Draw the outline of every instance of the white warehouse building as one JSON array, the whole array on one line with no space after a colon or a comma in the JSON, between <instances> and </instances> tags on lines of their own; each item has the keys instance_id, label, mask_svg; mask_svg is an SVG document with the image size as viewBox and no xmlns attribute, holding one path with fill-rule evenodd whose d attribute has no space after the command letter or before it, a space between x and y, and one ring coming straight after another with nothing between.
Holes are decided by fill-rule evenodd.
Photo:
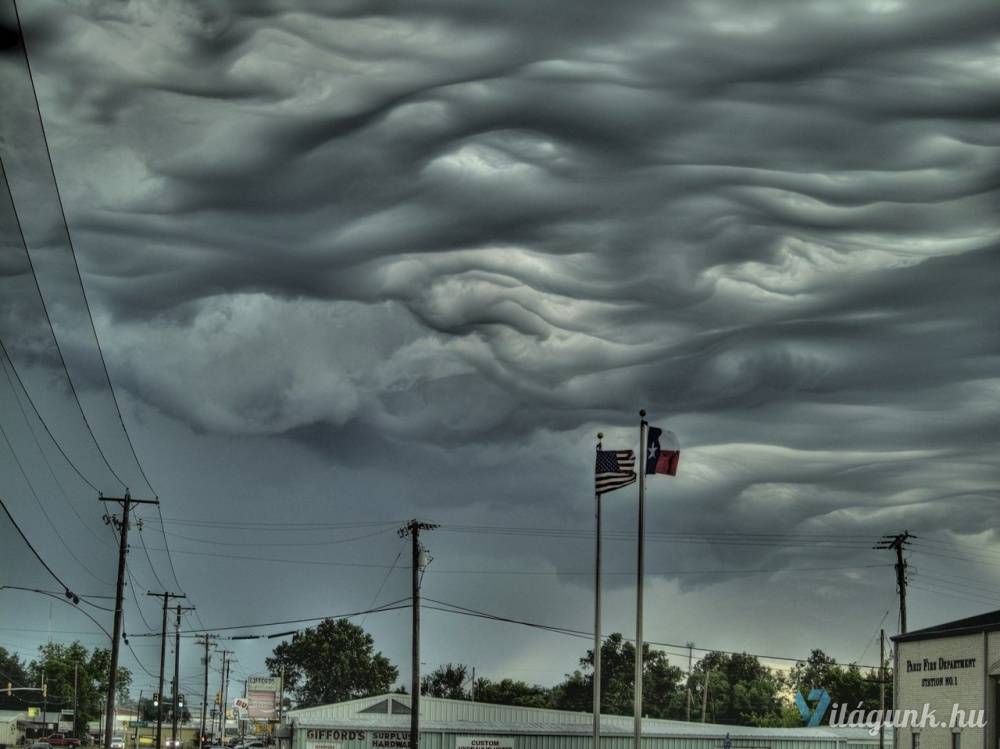
<instances>
[{"instance_id":1,"label":"white warehouse building","mask_svg":"<svg viewBox=\"0 0 1000 749\"><path fill-rule=\"evenodd\" d=\"M592 715L588 713L492 704L421 696L420 749L592 749ZM333 704L289 711L291 749L408 749L410 733L410 697L404 694L385 694ZM810 728L758 728L655 719L643 719L642 749L723 749L727 733L731 740L731 749L878 749L878 738L861 729L820 727ZM603 715L601 749L632 749L633 720L630 716ZM893 745L890 730L886 731L886 747Z\"/></svg>"}]
</instances>

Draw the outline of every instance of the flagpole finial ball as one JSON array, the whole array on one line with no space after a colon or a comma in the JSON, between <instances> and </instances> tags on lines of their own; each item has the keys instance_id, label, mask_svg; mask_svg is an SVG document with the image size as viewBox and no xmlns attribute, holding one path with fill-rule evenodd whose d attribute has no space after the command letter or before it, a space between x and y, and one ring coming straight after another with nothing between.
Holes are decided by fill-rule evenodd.
<instances>
[{"instance_id":1,"label":"flagpole finial ball","mask_svg":"<svg viewBox=\"0 0 1000 749\"><path fill-rule=\"evenodd\" d=\"M599 439L603 439L603 434L602 432L598 432L597 434L597 438Z\"/></svg>"},{"instance_id":2,"label":"flagpole finial ball","mask_svg":"<svg viewBox=\"0 0 1000 749\"><path fill-rule=\"evenodd\" d=\"M639 414L641 417L645 417L646 416L646 412L645 409L640 409Z\"/></svg>"}]
</instances>

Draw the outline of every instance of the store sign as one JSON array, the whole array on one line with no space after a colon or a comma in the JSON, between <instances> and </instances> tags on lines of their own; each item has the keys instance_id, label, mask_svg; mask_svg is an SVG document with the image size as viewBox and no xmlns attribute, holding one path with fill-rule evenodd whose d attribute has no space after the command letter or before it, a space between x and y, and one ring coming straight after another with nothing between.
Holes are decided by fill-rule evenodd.
<instances>
[{"instance_id":1,"label":"store sign","mask_svg":"<svg viewBox=\"0 0 1000 749\"><path fill-rule=\"evenodd\" d=\"M257 675L255 676L250 676L247 681L247 691L267 691L278 692L280 688L280 678L266 675Z\"/></svg>"},{"instance_id":2,"label":"store sign","mask_svg":"<svg viewBox=\"0 0 1000 749\"><path fill-rule=\"evenodd\" d=\"M514 737L509 736L505 737L473 736L456 736L456 749L514 749Z\"/></svg>"},{"instance_id":3,"label":"store sign","mask_svg":"<svg viewBox=\"0 0 1000 749\"><path fill-rule=\"evenodd\" d=\"M334 729L306 729L306 739L310 742L334 742L364 740L366 737L366 732L362 730Z\"/></svg>"},{"instance_id":4,"label":"store sign","mask_svg":"<svg viewBox=\"0 0 1000 749\"><path fill-rule=\"evenodd\" d=\"M410 745L410 731L372 731L370 745L374 749L409 749Z\"/></svg>"},{"instance_id":5,"label":"store sign","mask_svg":"<svg viewBox=\"0 0 1000 749\"><path fill-rule=\"evenodd\" d=\"M280 681L277 677L263 676L250 676L247 681L246 694L248 717L253 720L271 721L277 718Z\"/></svg>"}]
</instances>

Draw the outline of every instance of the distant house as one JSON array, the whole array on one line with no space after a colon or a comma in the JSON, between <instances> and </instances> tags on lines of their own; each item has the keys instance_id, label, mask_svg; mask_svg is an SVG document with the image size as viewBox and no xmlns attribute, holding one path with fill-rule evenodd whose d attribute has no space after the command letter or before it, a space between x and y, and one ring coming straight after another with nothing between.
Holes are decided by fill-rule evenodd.
<instances>
[{"instance_id":1,"label":"distant house","mask_svg":"<svg viewBox=\"0 0 1000 749\"><path fill-rule=\"evenodd\" d=\"M23 728L19 725L27 721L28 717L25 711L0 710L0 747L5 747L17 745L19 739L23 734Z\"/></svg>"}]
</instances>

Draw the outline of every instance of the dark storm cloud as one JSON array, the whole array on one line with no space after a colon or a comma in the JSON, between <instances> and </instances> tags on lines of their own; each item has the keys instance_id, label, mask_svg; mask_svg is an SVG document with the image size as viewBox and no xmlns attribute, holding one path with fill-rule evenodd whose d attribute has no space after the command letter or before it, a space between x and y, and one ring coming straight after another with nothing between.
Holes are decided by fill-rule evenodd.
<instances>
[{"instance_id":1,"label":"dark storm cloud","mask_svg":"<svg viewBox=\"0 0 1000 749\"><path fill-rule=\"evenodd\" d=\"M972 533L995 524L998 365L998 150L1000 7L994 2L902 2L472 3L83 3L32 8L28 29L60 178L113 375L129 394L203 435L289 436L345 469L403 471L437 498L431 506L478 520L513 512L526 523L559 524L587 493L592 433L609 430L608 444L633 440L632 417L642 405L683 435L685 476L669 510L651 509L655 521L684 530L863 534L904 525ZM803 551L725 548L664 550L661 569L799 563ZM572 552L523 543L523 551L560 569L579 569ZM497 455L517 454L523 471L507 476ZM683 577L687 589L723 582L718 576ZM403 486L396 496L404 508L418 491ZM539 477L525 492L520 474ZM833 549L831 562L856 552Z\"/></svg>"}]
</instances>

